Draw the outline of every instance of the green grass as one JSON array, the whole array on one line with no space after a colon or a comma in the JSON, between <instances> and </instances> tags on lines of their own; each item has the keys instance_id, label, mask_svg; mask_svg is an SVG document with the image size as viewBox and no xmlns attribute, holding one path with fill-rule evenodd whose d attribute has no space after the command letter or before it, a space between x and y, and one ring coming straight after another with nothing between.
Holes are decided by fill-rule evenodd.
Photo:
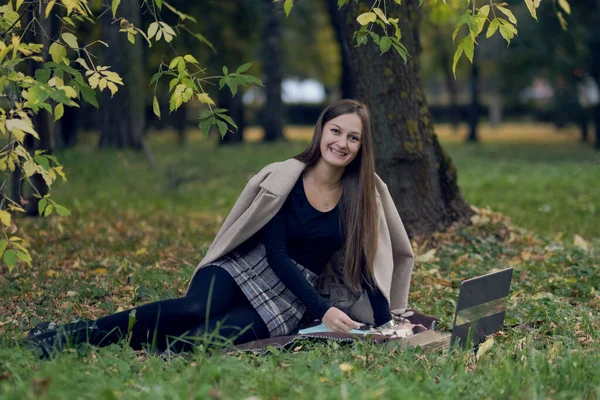
<instances>
[{"instance_id":1,"label":"green grass","mask_svg":"<svg viewBox=\"0 0 600 400\"><path fill-rule=\"evenodd\" d=\"M493 143L471 146L462 144L448 143L444 146L451 156L459 172L459 184L466 199L470 203L482 207L488 206L511 217L514 222L542 234L554 235L564 233L570 236L577 234L587 238L600 237L600 154L589 146L566 142L554 144L534 143L507 144Z\"/></svg>"},{"instance_id":2,"label":"green grass","mask_svg":"<svg viewBox=\"0 0 600 400\"><path fill-rule=\"evenodd\" d=\"M505 330L487 353L477 359L472 352L422 354L418 349L405 352L365 343L351 346L305 344L300 351L287 353L274 350L268 355L224 354L209 357L201 351L167 361L137 353L126 347L88 348L81 356L67 350L50 361L37 361L30 352L14 347L14 341L40 320L66 320L78 315L93 318L158 299L182 295L193 270L249 176L271 161L284 159L299 152L305 144L247 145L223 149L195 141L177 154L177 147L160 137L151 141L160 169L152 170L141 155L127 152L99 152L88 146L56 155L64 164L70 182L56 188L54 197L73 211L71 218L18 219L19 232L31 242L34 267L0 275L0 397L8 399L35 398L236 398L377 398L577 398L594 399L600 397L600 316L600 277L599 270L600 232L598 224L599 173L597 153L574 145L530 145L487 144L481 147L453 144L445 146L458 166L462 191L470 203L504 213L512 222L493 212L481 210L482 223L431 236L420 252L436 247L435 260L416 265L411 286L411 306L440 317L440 327L449 328L460 280L507 266L516 267ZM199 180L170 189L165 169L179 164L178 173L199 175ZM575 233L589 241L587 251L572 244Z\"/></svg>"}]
</instances>

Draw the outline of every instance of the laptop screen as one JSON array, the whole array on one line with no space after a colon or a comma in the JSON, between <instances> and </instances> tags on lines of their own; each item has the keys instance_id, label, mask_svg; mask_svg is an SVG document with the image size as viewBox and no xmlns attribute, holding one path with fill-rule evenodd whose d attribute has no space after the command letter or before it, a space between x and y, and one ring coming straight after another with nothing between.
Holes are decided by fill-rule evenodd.
<instances>
[{"instance_id":1,"label":"laptop screen","mask_svg":"<svg viewBox=\"0 0 600 400\"><path fill-rule=\"evenodd\" d=\"M513 272L512 268L506 269L463 281L461 285L452 333L451 344L457 342L464 346L470 341L474 344L478 344L488 336L501 330L503 326L510 286Z\"/></svg>"}]
</instances>

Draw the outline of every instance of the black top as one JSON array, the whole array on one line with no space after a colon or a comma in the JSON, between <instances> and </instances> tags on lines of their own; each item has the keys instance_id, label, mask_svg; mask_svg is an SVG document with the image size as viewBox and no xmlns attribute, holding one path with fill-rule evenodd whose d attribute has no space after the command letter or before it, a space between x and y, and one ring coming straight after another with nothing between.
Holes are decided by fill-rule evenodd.
<instances>
[{"instance_id":1,"label":"black top","mask_svg":"<svg viewBox=\"0 0 600 400\"><path fill-rule=\"evenodd\" d=\"M278 277L307 308L314 317L321 319L329 308L328 304L308 282L292 261L292 259L318 275L322 273L329 259L343 244L343 234L340 226L339 209L337 205L330 211L322 212L314 208L309 202L304 189L302 175L296 183L282 208L263 229L263 239L269 264ZM376 285L372 283L372 288L363 280L362 285L367 291L373 309L375 324L380 325L388 322L391 318L388 302Z\"/></svg>"}]
</instances>

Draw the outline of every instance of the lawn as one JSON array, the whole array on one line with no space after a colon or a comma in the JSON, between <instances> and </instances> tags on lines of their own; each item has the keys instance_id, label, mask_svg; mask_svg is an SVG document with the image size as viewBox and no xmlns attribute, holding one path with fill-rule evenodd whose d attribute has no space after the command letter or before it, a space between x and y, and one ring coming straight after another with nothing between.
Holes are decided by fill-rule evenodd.
<instances>
[{"instance_id":1,"label":"lawn","mask_svg":"<svg viewBox=\"0 0 600 400\"><path fill-rule=\"evenodd\" d=\"M195 136L182 151L167 134L153 136L150 141L159 168L152 170L142 154L126 152L99 152L85 142L74 150L58 153L70 181L56 187L54 197L74 213L70 218L18 219L20 234L30 240L34 267L0 275L0 398L8 398L186 398L404 398L600 398L600 316L599 273L600 229L600 173L599 154L566 136L557 138L547 133L534 141L487 139L480 146L464 145L441 127L441 139L457 166L463 195L480 210L473 224L413 241L418 255L435 248L435 253L416 264L411 287L411 306L440 317L440 327L449 328L460 280L511 265L515 271L505 330L494 338L493 347L478 358L470 352L423 354L419 349L401 352L364 343L346 347L307 344L290 354L273 350L269 355L221 354L210 357L200 349L192 355L165 360L116 345L79 354L67 351L50 361L38 361L31 354L14 346L15 339L40 320L65 320L77 316L93 318L154 300L182 295L188 279L249 176L267 163L294 155L306 145L302 141L269 145L257 143L221 148ZM195 178L174 188L172 176ZM294 130L292 137L306 138L306 130Z\"/></svg>"}]
</instances>

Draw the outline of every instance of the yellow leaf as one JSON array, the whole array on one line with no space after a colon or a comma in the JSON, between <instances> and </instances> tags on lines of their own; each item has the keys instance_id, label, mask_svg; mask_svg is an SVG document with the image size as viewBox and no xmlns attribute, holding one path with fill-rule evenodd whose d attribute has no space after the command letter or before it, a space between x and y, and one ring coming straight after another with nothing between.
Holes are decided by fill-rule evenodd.
<instances>
[{"instance_id":1,"label":"yellow leaf","mask_svg":"<svg viewBox=\"0 0 600 400\"><path fill-rule=\"evenodd\" d=\"M11 225L11 214L8 212L4 210L0 210L0 220L4 226L10 227Z\"/></svg>"},{"instance_id":2,"label":"yellow leaf","mask_svg":"<svg viewBox=\"0 0 600 400\"><path fill-rule=\"evenodd\" d=\"M424 263L434 262L439 261L439 260L440 259L435 257L436 249L432 249L427 252L423 254L417 255L415 259L417 262Z\"/></svg>"},{"instance_id":3,"label":"yellow leaf","mask_svg":"<svg viewBox=\"0 0 600 400\"><path fill-rule=\"evenodd\" d=\"M153 111L156 116L160 119L161 116L160 111L160 107L156 96L154 96L153 99Z\"/></svg>"},{"instance_id":4,"label":"yellow leaf","mask_svg":"<svg viewBox=\"0 0 600 400\"><path fill-rule=\"evenodd\" d=\"M391 24L390 23L381 9L376 7L373 10L378 17L387 25Z\"/></svg>"},{"instance_id":5,"label":"yellow leaf","mask_svg":"<svg viewBox=\"0 0 600 400\"><path fill-rule=\"evenodd\" d=\"M92 274L101 275L106 275L108 271L107 268L98 268L91 271Z\"/></svg>"},{"instance_id":6,"label":"yellow leaf","mask_svg":"<svg viewBox=\"0 0 600 400\"><path fill-rule=\"evenodd\" d=\"M52 0L47 4L45 12L45 16L47 19L52 9L55 4L56 0Z\"/></svg>"},{"instance_id":7,"label":"yellow leaf","mask_svg":"<svg viewBox=\"0 0 600 400\"><path fill-rule=\"evenodd\" d=\"M579 235L575 235L574 238L574 243L573 241L574 246L578 247L583 250L586 251L590 250L589 249L589 243Z\"/></svg>"},{"instance_id":8,"label":"yellow leaf","mask_svg":"<svg viewBox=\"0 0 600 400\"><path fill-rule=\"evenodd\" d=\"M191 63L196 64L198 64L198 61L192 55L188 54L184 56L184 60Z\"/></svg>"},{"instance_id":9,"label":"yellow leaf","mask_svg":"<svg viewBox=\"0 0 600 400\"><path fill-rule=\"evenodd\" d=\"M479 346L476 356L477 361L478 360L486 353L491 349L494 343L494 341L493 337L489 337L486 341Z\"/></svg>"},{"instance_id":10,"label":"yellow leaf","mask_svg":"<svg viewBox=\"0 0 600 400\"><path fill-rule=\"evenodd\" d=\"M107 82L108 89L109 89L111 93L111 97L118 91L118 87L113 83L111 82Z\"/></svg>"},{"instance_id":11,"label":"yellow leaf","mask_svg":"<svg viewBox=\"0 0 600 400\"><path fill-rule=\"evenodd\" d=\"M88 80L89 84L92 89L94 89L98 86L100 75L97 73L95 73L89 77Z\"/></svg>"},{"instance_id":12,"label":"yellow leaf","mask_svg":"<svg viewBox=\"0 0 600 400\"><path fill-rule=\"evenodd\" d=\"M22 119L10 119L6 121L6 127L10 132L14 129L18 129L22 131L30 134L39 140L39 136L33 127L30 121L26 121Z\"/></svg>"},{"instance_id":13,"label":"yellow leaf","mask_svg":"<svg viewBox=\"0 0 600 400\"><path fill-rule=\"evenodd\" d=\"M135 254L137 256L142 255L147 253L147 248L143 247L143 248L138 249Z\"/></svg>"},{"instance_id":14,"label":"yellow leaf","mask_svg":"<svg viewBox=\"0 0 600 400\"><path fill-rule=\"evenodd\" d=\"M342 363L339 365L339 369L343 372L347 372L352 370L353 368L353 366L351 364L347 363Z\"/></svg>"},{"instance_id":15,"label":"yellow leaf","mask_svg":"<svg viewBox=\"0 0 600 400\"><path fill-rule=\"evenodd\" d=\"M64 42L70 47L74 49L78 49L79 47L78 45L76 36L73 34L68 32L64 32L61 36Z\"/></svg>"},{"instance_id":16,"label":"yellow leaf","mask_svg":"<svg viewBox=\"0 0 600 400\"><path fill-rule=\"evenodd\" d=\"M60 119L64 114L64 105L61 103L60 103L56 105L54 112L54 121L56 121Z\"/></svg>"},{"instance_id":17,"label":"yellow leaf","mask_svg":"<svg viewBox=\"0 0 600 400\"><path fill-rule=\"evenodd\" d=\"M570 6L567 0L558 0L558 2L560 6L565 12L568 16L569 14L570 16L571 12Z\"/></svg>"},{"instance_id":18,"label":"yellow leaf","mask_svg":"<svg viewBox=\"0 0 600 400\"><path fill-rule=\"evenodd\" d=\"M197 96L198 100L203 103L213 105L215 105L214 101L212 100L208 94L204 93L198 93Z\"/></svg>"},{"instance_id":19,"label":"yellow leaf","mask_svg":"<svg viewBox=\"0 0 600 400\"><path fill-rule=\"evenodd\" d=\"M376 21L377 17L375 13L371 12L367 12L358 16L356 20L363 26Z\"/></svg>"}]
</instances>

